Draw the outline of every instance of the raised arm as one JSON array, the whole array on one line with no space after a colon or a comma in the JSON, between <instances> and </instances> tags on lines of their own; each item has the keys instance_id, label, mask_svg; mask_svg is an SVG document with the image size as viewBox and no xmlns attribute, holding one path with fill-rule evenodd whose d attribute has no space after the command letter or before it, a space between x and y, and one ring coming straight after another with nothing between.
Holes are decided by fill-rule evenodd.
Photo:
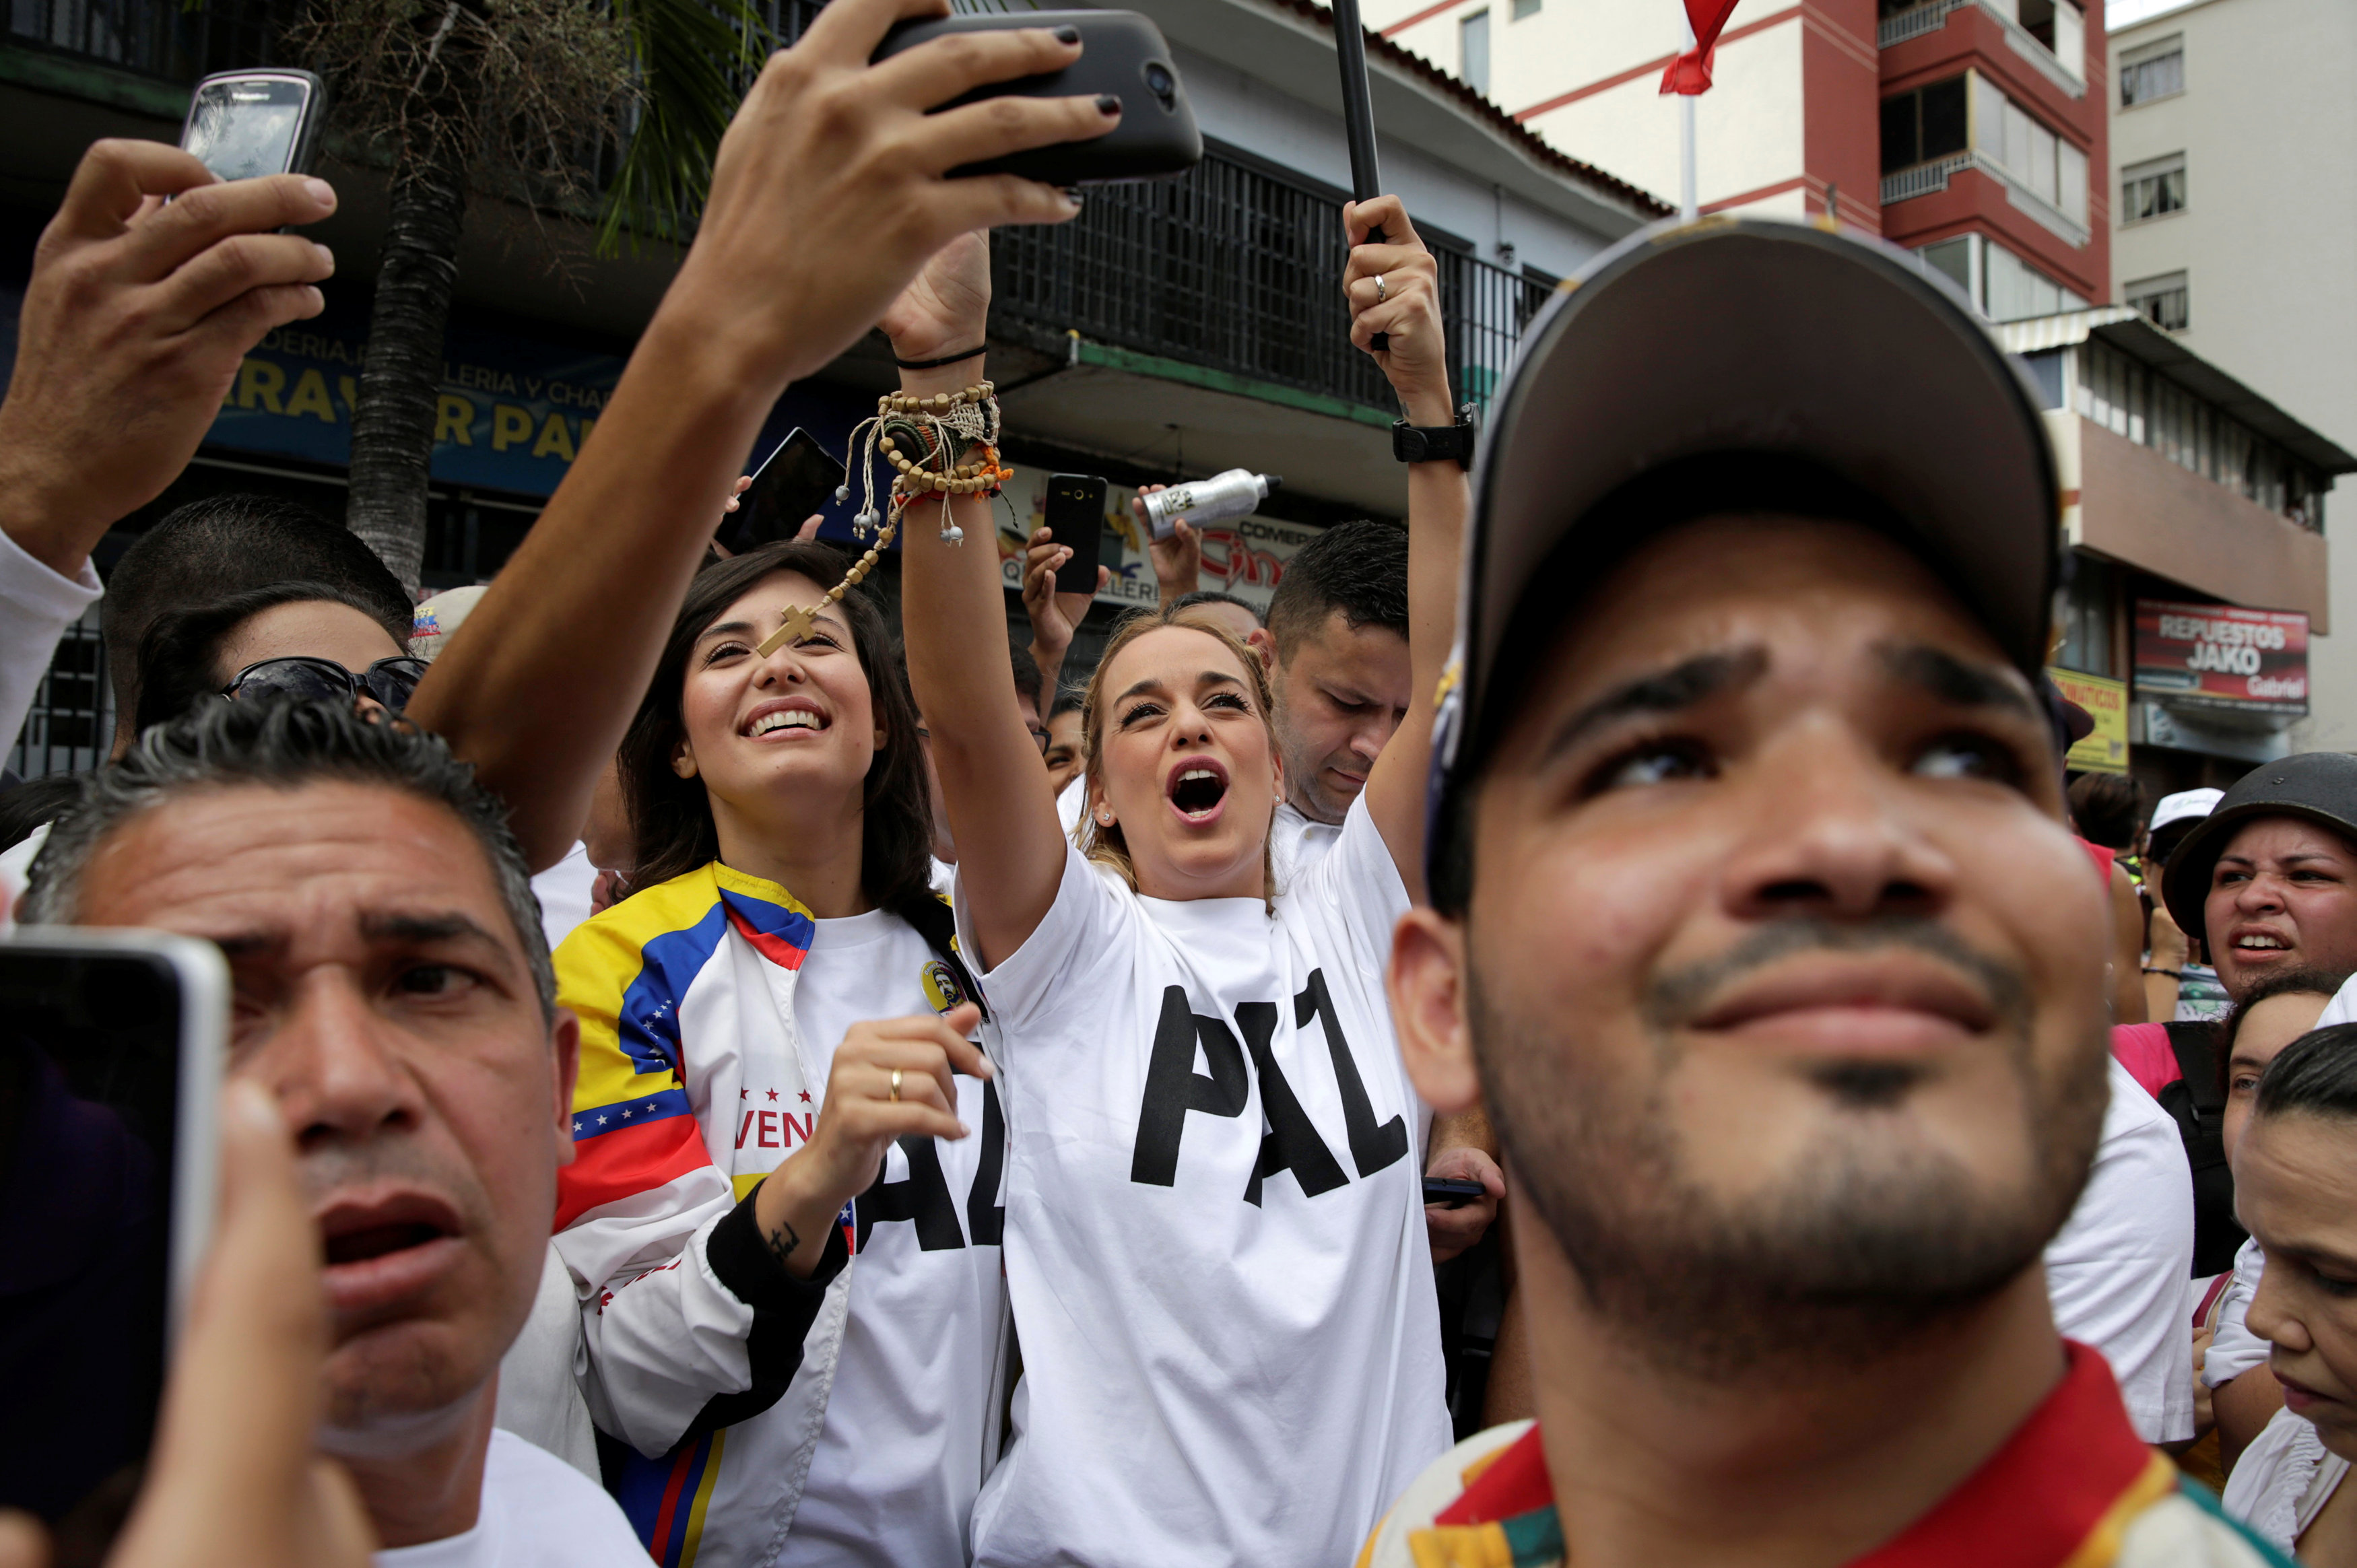
<instances>
[{"instance_id":1,"label":"raised arm","mask_svg":"<svg viewBox=\"0 0 2357 1568\"><path fill-rule=\"evenodd\" d=\"M793 48L772 56L723 139L698 236L632 357L597 429L534 528L413 696L408 715L446 737L510 805L515 831L536 870L562 858L586 819L596 779L626 730L720 508L768 412L786 384L823 366L864 333L933 252L954 235L992 223L1064 221L1079 208L1057 189L1007 176L943 179L948 168L1016 150L1100 134L1118 121L1088 98L997 98L932 114L926 112L979 85L1060 69L1078 55L1077 40L1044 27L937 39L870 68L868 58L893 22L947 12L945 0L834 0Z\"/></svg>"},{"instance_id":2,"label":"raised arm","mask_svg":"<svg viewBox=\"0 0 2357 1568\"><path fill-rule=\"evenodd\" d=\"M1009 663L1000 651L1006 620L989 500L967 496L951 501L952 516L964 534L960 544L942 540L938 499L913 502L902 521L904 635L911 685L931 736L931 753L959 854L959 883L985 968L995 967L1026 940L1053 903L1064 866L1064 843L1046 768L1018 712ZM936 257L883 322L899 360L922 361L983 340L990 293L986 235L963 235ZM936 370L902 372L903 390L920 396L956 391L983 379L983 360L978 357Z\"/></svg>"},{"instance_id":3,"label":"raised arm","mask_svg":"<svg viewBox=\"0 0 2357 1568\"><path fill-rule=\"evenodd\" d=\"M1426 801L1434 697L1454 637L1458 566L1469 499L1469 477L1455 462L1442 461L1409 465L1409 603L1412 706L1369 773L1366 804L1413 897L1422 897ZM1453 424L1436 262L1414 231L1397 198L1386 196L1345 208L1346 227L1353 245L1343 285L1353 316L1352 340L1382 365L1411 424L1428 427ZM1390 242L1367 245L1363 237L1373 227L1382 228ZM1369 345L1374 333L1388 333L1388 352L1374 352Z\"/></svg>"}]
</instances>

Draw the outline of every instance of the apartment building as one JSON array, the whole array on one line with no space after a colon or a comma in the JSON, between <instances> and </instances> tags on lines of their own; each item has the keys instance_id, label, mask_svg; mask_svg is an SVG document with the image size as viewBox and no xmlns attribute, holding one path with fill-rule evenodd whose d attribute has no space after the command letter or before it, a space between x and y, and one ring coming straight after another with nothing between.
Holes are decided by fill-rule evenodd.
<instances>
[{"instance_id":1,"label":"apartment building","mask_svg":"<svg viewBox=\"0 0 2357 1568\"><path fill-rule=\"evenodd\" d=\"M2136 774L2151 795L2232 782L2255 763L2285 755L2315 703L2313 660L2335 621L2322 500L2337 475L2357 471L2357 456L2187 348L2137 308L2115 305L1997 325L1997 338L2026 363L2041 395L2063 492L2063 529L2073 555L2055 663L2059 681L2099 718L2099 733L2073 751L2072 765Z\"/></svg>"},{"instance_id":2,"label":"apartment building","mask_svg":"<svg viewBox=\"0 0 2357 1568\"><path fill-rule=\"evenodd\" d=\"M2256 387L2340 446L2357 450L2357 288L2352 288L2351 257L2357 252L2357 203L2348 197L2347 152L2357 145L2357 100L2348 90L2357 68L2357 6L2345 0L2138 0L2112 5L2115 91L2111 94L2115 298L2140 310L2180 347ZM2357 636L2340 635L2312 648L2314 704L2290 739L2298 748L2357 749ZM2357 552L2335 552L2330 596L2340 614L2357 628Z\"/></svg>"},{"instance_id":3,"label":"apartment building","mask_svg":"<svg viewBox=\"0 0 2357 1568\"><path fill-rule=\"evenodd\" d=\"M1716 49L1713 89L1697 102L1697 194L1700 209L1825 213L1923 253L1997 321L2050 314L2110 299L2105 46L2103 19L2068 0L1743 0ZM1658 93L1659 78L1681 43L1679 6L1666 0L1368 0L1367 26L1460 76L1557 147L1659 193L1679 188L1676 102Z\"/></svg>"}]
</instances>

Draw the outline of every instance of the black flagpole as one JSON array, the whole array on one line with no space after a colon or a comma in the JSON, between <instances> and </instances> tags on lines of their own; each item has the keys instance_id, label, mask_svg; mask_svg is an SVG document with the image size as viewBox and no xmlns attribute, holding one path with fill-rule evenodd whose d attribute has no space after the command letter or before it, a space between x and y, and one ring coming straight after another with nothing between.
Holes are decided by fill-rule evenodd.
<instances>
[{"instance_id":1,"label":"black flagpole","mask_svg":"<svg viewBox=\"0 0 2357 1568\"><path fill-rule=\"evenodd\" d=\"M1364 202L1383 193L1364 49L1364 39L1356 0L1330 0L1336 38L1343 111L1354 200ZM1374 333L1371 346L1376 352L1388 350L1387 334ZM1382 243L1386 239L1381 228L1372 228L1367 235L1367 243Z\"/></svg>"}]
</instances>

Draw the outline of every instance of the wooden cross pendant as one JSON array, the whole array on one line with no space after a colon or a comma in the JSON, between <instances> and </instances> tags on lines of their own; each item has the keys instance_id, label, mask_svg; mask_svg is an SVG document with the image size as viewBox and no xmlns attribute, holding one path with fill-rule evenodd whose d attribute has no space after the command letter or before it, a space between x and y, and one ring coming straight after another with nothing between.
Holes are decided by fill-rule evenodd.
<instances>
[{"instance_id":1,"label":"wooden cross pendant","mask_svg":"<svg viewBox=\"0 0 2357 1568\"><path fill-rule=\"evenodd\" d=\"M815 611L798 606L790 606L785 611L780 627L757 646L757 654L766 659L780 647L791 641L798 641L809 636L814 628Z\"/></svg>"}]
</instances>

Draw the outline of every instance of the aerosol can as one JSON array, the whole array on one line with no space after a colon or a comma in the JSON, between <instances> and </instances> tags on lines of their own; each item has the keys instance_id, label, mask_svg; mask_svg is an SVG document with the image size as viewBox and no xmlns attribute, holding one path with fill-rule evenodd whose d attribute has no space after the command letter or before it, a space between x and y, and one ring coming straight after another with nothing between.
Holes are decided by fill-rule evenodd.
<instances>
[{"instance_id":1,"label":"aerosol can","mask_svg":"<svg viewBox=\"0 0 2357 1568\"><path fill-rule=\"evenodd\" d=\"M1246 516L1281 482L1281 476L1258 474L1242 467L1227 470L1207 479L1178 484L1143 499L1143 504L1154 538L1168 538L1181 520L1199 529L1211 523Z\"/></svg>"}]
</instances>

